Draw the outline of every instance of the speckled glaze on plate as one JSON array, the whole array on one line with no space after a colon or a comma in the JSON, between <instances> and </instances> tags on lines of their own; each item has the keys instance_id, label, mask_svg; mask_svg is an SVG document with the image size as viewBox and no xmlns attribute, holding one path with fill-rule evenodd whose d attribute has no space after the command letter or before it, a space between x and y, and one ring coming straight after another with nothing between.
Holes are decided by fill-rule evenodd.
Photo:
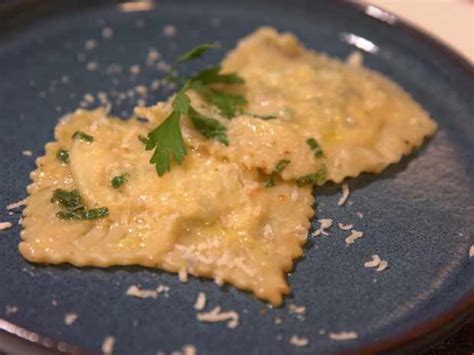
<instances>
[{"instance_id":1,"label":"speckled glaze on plate","mask_svg":"<svg viewBox=\"0 0 474 355\"><path fill-rule=\"evenodd\" d=\"M468 249L474 242L474 77L470 66L446 48L403 24L393 16L373 7L364 8L336 1L216 1L163 1L154 4L146 1L131 3L80 1L7 1L0 9L0 206L22 199L36 156L42 155L44 144L52 139L54 126L61 115L76 108L86 93L121 91L162 78L165 74L144 64L150 47L155 47L169 63L177 54L196 44L216 40L231 49L238 39L264 24L295 33L308 47L344 58L357 47L363 51L366 65L383 73L402 85L439 122L440 130L419 151L389 168L379 176L365 175L348 181L352 192L346 205L338 208L339 188L332 185L317 189L317 218L332 218L335 222L350 223L365 233L365 237L349 247L343 241L347 233L333 227L330 236L311 240L289 278L293 291L282 308L272 309L249 294L226 286L222 288L207 280L193 279L182 285L175 275L138 267L117 267L104 269L33 265L22 259L17 250L20 228L17 224L19 214L9 216L2 206L0 221L11 221L16 226L0 233L0 328L56 351L99 351L104 337L115 336L115 351L120 354L153 354L181 349L184 344L193 344L200 354L269 354L395 351L404 352L422 349L443 331L466 318L473 305L474 279L474 259L468 257ZM208 309L218 305L225 310L234 309L240 313L240 326L231 331L222 324L198 323L193 305L197 295L201 291L208 295ZM163 284L170 286L169 296L143 300L124 296L125 291L132 283L148 288ZM390 268L380 274L362 265L375 253L389 262ZM334 341L328 333L354 330L359 335L356 340ZM125 117L137 100L132 98L114 106L115 113ZM304 321L287 311L291 303L307 307ZM309 338L308 347L296 347L288 342L292 335ZM166 97L170 92L160 90L147 95L149 104ZM104 72L111 63L121 64L126 70L113 76ZM169 24L176 26L176 35L170 38L163 34L163 27ZM78 313L78 319L71 325L65 325L64 318L68 312ZM92 50L84 49L85 41L96 38L98 46ZM141 64L141 72L132 79L128 67ZM101 38L104 26L113 29L113 38ZM223 53L214 53L208 57L209 63L216 63ZM97 63L98 71L86 70L89 62ZM22 156L23 150L31 150L34 157ZM283 319L281 326L274 323L276 316Z\"/></svg>"}]
</instances>

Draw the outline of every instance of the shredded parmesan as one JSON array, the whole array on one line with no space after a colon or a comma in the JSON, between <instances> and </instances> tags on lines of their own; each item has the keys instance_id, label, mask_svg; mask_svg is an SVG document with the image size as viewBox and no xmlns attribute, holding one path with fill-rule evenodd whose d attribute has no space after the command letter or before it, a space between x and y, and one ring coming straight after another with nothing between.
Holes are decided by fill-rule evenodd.
<instances>
[{"instance_id":1,"label":"shredded parmesan","mask_svg":"<svg viewBox=\"0 0 474 355\"><path fill-rule=\"evenodd\" d=\"M372 255L372 260L368 261L364 263L364 267L371 268L378 267L381 261L380 257L377 255Z\"/></svg>"},{"instance_id":2,"label":"shredded parmesan","mask_svg":"<svg viewBox=\"0 0 474 355\"><path fill-rule=\"evenodd\" d=\"M148 298L156 298L162 293L169 291L169 287L168 286L160 285L155 289L139 289L136 285L132 285L126 290L126 295L133 297L145 299Z\"/></svg>"},{"instance_id":3,"label":"shredded parmesan","mask_svg":"<svg viewBox=\"0 0 474 355\"><path fill-rule=\"evenodd\" d=\"M347 183L343 183L345 184L342 184L342 195L338 201L338 203L337 201L338 206L344 205L346 202L348 198L350 193L349 188Z\"/></svg>"},{"instance_id":4,"label":"shredded parmesan","mask_svg":"<svg viewBox=\"0 0 474 355\"><path fill-rule=\"evenodd\" d=\"M71 325L77 320L78 316L76 313L68 313L65 315L64 322L67 325Z\"/></svg>"},{"instance_id":5,"label":"shredded parmesan","mask_svg":"<svg viewBox=\"0 0 474 355\"><path fill-rule=\"evenodd\" d=\"M197 350L195 346L193 345L186 345L182 347L183 353L183 355L197 355Z\"/></svg>"},{"instance_id":6,"label":"shredded parmesan","mask_svg":"<svg viewBox=\"0 0 474 355\"><path fill-rule=\"evenodd\" d=\"M364 234L363 232L359 231L353 229L352 231L351 229L351 234L346 238L345 239L345 243L348 244L348 245L353 243L358 239L362 238Z\"/></svg>"},{"instance_id":7,"label":"shredded parmesan","mask_svg":"<svg viewBox=\"0 0 474 355\"><path fill-rule=\"evenodd\" d=\"M24 199L19 201L8 205L6 207L7 210L13 210L23 206L26 205L26 198Z\"/></svg>"},{"instance_id":8,"label":"shredded parmesan","mask_svg":"<svg viewBox=\"0 0 474 355\"><path fill-rule=\"evenodd\" d=\"M270 224L265 224L264 228L263 229L263 237L266 239L272 239L273 237L273 230Z\"/></svg>"},{"instance_id":9,"label":"shredded parmesan","mask_svg":"<svg viewBox=\"0 0 474 355\"><path fill-rule=\"evenodd\" d=\"M348 224L338 223L338 228L342 230L350 230L354 227L353 226L352 224Z\"/></svg>"},{"instance_id":10,"label":"shredded parmesan","mask_svg":"<svg viewBox=\"0 0 474 355\"><path fill-rule=\"evenodd\" d=\"M130 73L134 75L138 75L140 73L141 69L139 65L132 65L129 69Z\"/></svg>"},{"instance_id":11,"label":"shredded parmesan","mask_svg":"<svg viewBox=\"0 0 474 355\"><path fill-rule=\"evenodd\" d=\"M349 332L344 331L342 332L337 333L331 332L329 333L329 337L333 340L341 341L357 339L358 335L357 333L353 331L349 331Z\"/></svg>"},{"instance_id":12,"label":"shredded parmesan","mask_svg":"<svg viewBox=\"0 0 474 355\"><path fill-rule=\"evenodd\" d=\"M218 306L214 308L209 312L205 312L197 313L197 319L202 322L218 322L227 321L227 327L232 329L237 327L239 324L239 315L236 311L231 311L221 312L221 308Z\"/></svg>"},{"instance_id":13,"label":"shredded parmesan","mask_svg":"<svg viewBox=\"0 0 474 355\"><path fill-rule=\"evenodd\" d=\"M283 323L283 321L280 317L276 317L274 321L274 324L279 325Z\"/></svg>"},{"instance_id":14,"label":"shredded parmesan","mask_svg":"<svg viewBox=\"0 0 474 355\"><path fill-rule=\"evenodd\" d=\"M362 219L364 216L365 215L361 212L356 212L356 215L360 218Z\"/></svg>"},{"instance_id":15,"label":"shredded parmesan","mask_svg":"<svg viewBox=\"0 0 474 355\"><path fill-rule=\"evenodd\" d=\"M94 71L98 69L98 64L95 62L88 62L86 66L86 69L89 71Z\"/></svg>"},{"instance_id":16,"label":"shredded parmesan","mask_svg":"<svg viewBox=\"0 0 474 355\"><path fill-rule=\"evenodd\" d=\"M101 349L104 354L105 355L112 355L113 353L114 346L115 342L115 338L112 336L107 336L103 341Z\"/></svg>"},{"instance_id":17,"label":"shredded parmesan","mask_svg":"<svg viewBox=\"0 0 474 355\"><path fill-rule=\"evenodd\" d=\"M104 39L108 39L112 38L113 34L113 30L109 27L106 27L102 29L101 34Z\"/></svg>"},{"instance_id":18,"label":"shredded parmesan","mask_svg":"<svg viewBox=\"0 0 474 355\"><path fill-rule=\"evenodd\" d=\"M206 305L206 297L205 293L201 292L198 295L198 296L194 305L194 309L200 311L204 309Z\"/></svg>"},{"instance_id":19,"label":"shredded parmesan","mask_svg":"<svg viewBox=\"0 0 474 355\"><path fill-rule=\"evenodd\" d=\"M171 25L165 25L163 29L163 34L167 37L172 37L176 35L177 30L175 26Z\"/></svg>"},{"instance_id":20,"label":"shredded parmesan","mask_svg":"<svg viewBox=\"0 0 474 355\"><path fill-rule=\"evenodd\" d=\"M387 267L388 269L388 262L385 260L381 260L380 264L379 265L376 270L377 272L381 272L385 270Z\"/></svg>"},{"instance_id":21,"label":"shredded parmesan","mask_svg":"<svg viewBox=\"0 0 474 355\"><path fill-rule=\"evenodd\" d=\"M357 51L354 51L350 53L346 60L346 62L349 66L354 67L359 67L363 66L363 56L361 52Z\"/></svg>"},{"instance_id":22,"label":"shredded parmesan","mask_svg":"<svg viewBox=\"0 0 474 355\"><path fill-rule=\"evenodd\" d=\"M32 154L33 154L31 150L24 150L23 152L22 150L22 155L27 156L32 156Z\"/></svg>"},{"instance_id":23,"label":"shredded parmesan","mask_svg":"<svg viewBox=\"0 0 474 355\"><path fill-rule=\"evenodd\" d=\"M6 315L13 314L17 312L18 311L18 307L16 306L6 305L5 314Z\"/></svg>"},{"instance_id":24,"label":"shredded parmesan","mask_svg":"<svg viewBox=\"0 0 474 355\"><path fill-rule=\"evenodd\" d=\"M4 230L8 229L12 227L12 223L10 222L0 222L0 231L3 230Z\"/></svg>"},{"instance_id":25,"label":"shredded parmesan","mask_svg":"<svg viewBox=\"0 0 474 355\"><path fill-rule=\"evenodd\" d=\"M312 234L314 237L320 235L329 235L329 233L327 231L327 229L331 228L333 223L333 220L331 219L319 219L318 222L320 225L319 229L314 232Z\"/></svg>"},{"instance_id":26,"label":"shredded parmesan","mask_svg":"<svg viewBox=\"0 0 474 355\"><path fill-rule=\"evenodd\" d=\"M309 340L307 338L303 337L299 337L296 335L292 335L289 341L290 344L299 347L303 347L308 345L309 344Z\"/></svg>"},{"instance_id":27,"label":"shredded parmesan","mask_svg":"<svg viewBox=\"0 0 474 355\"><path fill-rule=\"evenodd\" d=\"M384 271L388 266L388 262L385 260L379 259L381 258L377 255L372 255L372 260L368 261L364 263L364 267L371 268L377 268L376 271L379 272Z\"/></svg>"},{"instance_id":28,"label":"shredded parmesan","mask_svg":"<svg viewBox=\"0 0 474 355\"><path fill-rule=\"evenodd\" d=\"M469 257L474 257L474 245L472 245L469 250Z\"/></svg>"},{"instance_id":29,"label":"shredded parmesan","mask_svg":"<svg viewBox=\"0 0 474 355\"><path fill-rule=\"evenodd\" d=\"M186 269L185 268L181 268L183 269L180 269L178 275L180 282L185 283L188 281L188 274Z\"/></svg>"},{"instance_id":30,"label":"shredded parmesan","mask_svg":"<svg viewBox=\"0 0 474 355\"><path fill-rule=\"evenodd\" d=\"M289 309L290 313L295 314L301 315L305 315L306 313L306 308L303 306L298 306L294 304L290 304L289 307Z\"/></svg>"}]
</instances>

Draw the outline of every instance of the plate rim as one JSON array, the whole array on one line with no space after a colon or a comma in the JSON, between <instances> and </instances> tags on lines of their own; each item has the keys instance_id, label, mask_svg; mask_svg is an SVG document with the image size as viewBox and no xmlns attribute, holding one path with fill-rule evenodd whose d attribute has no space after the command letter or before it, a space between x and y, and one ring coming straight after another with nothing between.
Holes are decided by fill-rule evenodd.
<instances>
[{"instance_id":1,"label":"plate rim","mask_svg":"<svg viewBox=\"0 0 474 355\"><path fill-rule=\"evenodd\" d=\"M414 350L419 346L436 343L433 337L445 335L459 326L474 318L474 289L472 289L451 307L422 323L418 324L399 334L392 336L388 336L380 340L348 350L337 352L339 354L371 354L383 352L392 352L403 353L404 349ZM426 43L431 47L440 52L474 80L474 67L467 58L447 43L433 36L415 24L385 9L381 6L366 2L359 2L344 0L337 0L341 6L348 7L369 19L388 26L396 31L401 31ZM12 336L18 340L40 348L44 350L62 353L75 354L95 353L78 346L48 337L15 324L0 317L0 334L4 333L8 336ZM47 11L43 12L49 5L58 5L58 1L43 2L36 0L22 0L14 2L10 8L0 8L0 12L5 11L12 18L20 13L27 6L36 10L35 19L67 10L68 6L59 6L51 12ZM116 0L114 1L105 1L96 5L104 5L108 3L120 3L128 0ZM89 2L85 0L83 6L88 7ZM369 9L376 10L369 13Z\"/></svg>"}]
</instances>

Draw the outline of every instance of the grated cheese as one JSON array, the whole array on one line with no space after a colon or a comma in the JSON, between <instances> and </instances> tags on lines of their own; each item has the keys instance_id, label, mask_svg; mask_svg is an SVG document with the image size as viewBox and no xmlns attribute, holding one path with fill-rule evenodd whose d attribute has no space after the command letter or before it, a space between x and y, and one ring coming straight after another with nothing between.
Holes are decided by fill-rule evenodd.
<instances>
[{"instance_id":1,"label":"grated cheese","mask_svg":"<svg viewBox=\"0 0 474 355\"><path fill-rule=\"evenodd\" d=\"M474 245L472 245L469 250L469 257L474 257Z\"/></svg>"},{"instance_id":2,"label":"grated cheese","mask_svg":"<svg viewBox=\"0 0 474 355\"><path fill-rule=\"evenodd\" d=\"M274 321L274 324L279 325L283 323L283 321L280 317L276 317Z\"/></svg>"},{"instance_id":3,"label":"grated cheese","mask_svg":"<svg viewBox=\"0 0 474 355\"><path fill-rule=\"evenodd\" d=\"M197 316L198 321L203 322L219 322L226 321L227 327L232 329L237 327L239 324L239 315L236 311L231 311L221 312L221 309L218 305L209 312L203 313L205 312L198 313Z\"/></svg>"},{"instance_id":4,"label":"grated cheese","mask_svg":"<svg viewBox=\"0 0 474 355\"><path fill-rule=\"evenodd\" d=\"M377 255L372 255L371 258L373 259L364 263L364 267L370 268L377 267L378 267L381 261L380 257Z\"/></svg>"},{"instance_id":5,"label":"grated cheese","mask_svg":"<svg viewBox=\"0 0 474 355\"><path fill-rule=\"evenodd\" d=\"M347 183L343 183L345 184L342 184L342 195L338 201L338 203L337 201L338 206L344 205L346 202L348 198L350 193L349 188Z\"/></svg>"},{"instance_id":6,"label":"grated cheese","mask_svg":"<svg viewBox=\"0 0 474 355\"><path fill-rule=\"evenodd\" d=\"M338 223L338 228L342 230L350 230L354 227L353 226L352 224L348 224Z\"/></svg>"},{"instance_id":7,"label":"grated cheese","mask_svg":"<svg viewBox=\"0 0 474 355\"><path fill-rule=\"evenodd\" d=\"M78 316L76 313L68 313L65 315L64 322L67 325L71 325L77 320Z\"/></svg>"},{"instance_id":8,"label":"grated cheese","mask_svg":"<svg viewBox=\"0 0 474 355\"><path fill-rule=\"evenodd\" d=\"M272 239L273 237L273 230L270 224L266 224L263 229L263 237L267 239Z\"/></svg>"},{"instance_id":9,"label":"grated cheese","mask_svg":"<svg viewBox=\"0 0 474 355\"><path fill-rule=\"evenodd\" d=\"M97 41L93 39L90 39L85 42L84 47L87 50L91 50L97 47Z\"/></svg>"},{"instance_id":10,"label":"grated cheese","mask_svg":"<svg viewBox=\"0 0 474 355\"><path fill-rule=\"evenodd\" d=\"M346 62L349 66L354 67L359 67L363 66L363 56L361 52L357 51L354 51L350 53L346 60Z\"/></svg>"},{"instance_id":11,"label":"grated cheese","mask_svg":"<svg viewBox=\"0 0 474 355\"><path fill-rule=\"evenodd\" d=\"M185 268L181 268L183 269L180 269L178 275L180 282L185 283L188 281L188 274L186 269Z\"/></svg>"},{"instance_id":12,"label":"grated cheese","mask_svg":"<svg viewBox=\"0 0 474 355\"><path fill-rule=\"evenodd\" d=\"M10 222L0 222L0 231L3 230L4 230L8 229L12 227L12 223Z\"/></svg>"},{"instance_id":13,"label":"grated cheese","mask_svg":"<svg viewBox=\"0 0 474 355\"><path fill-rule=\"evenodd\" d=\"M104 27L101 32L102 38L107 39L109 39L113 37L113 30L109 27Z\"/></svg>"},{"instance_id":14,"label":"grated cheese","mask_svg":"<svg viewBox=\"0 0 474 355\"><path fill-rule=\"evenodd\" d=\"M308 345L309 344L309 340L308 339L303 337L299 337L296 335L292 335L289 341L290 344L299 347L303 347Z\"/></svg>"},{"instance_id":15,"label":"grated cheese","mask_svg":"<svg viewBox=\"0 0 474 355\"><path fill-rule=\"evenodd\" d=\"M169 291L169 287L164 285L160 285L155 289L141 289L136 286L136 285L132 285L126 290L126 295L133 297L145 299L148 298L156 298L162 293L168 292Z\"/></svg>"},{"instance_id":16,"label":"grated cheese","mask_svg":"<svg viewBox=\"0 0 474 355\"><path fill-rule=\"evenodd\" d=\"M113 353L114 346L115 342L115 338L112 336L107 336L103 341L101 349L104 354L105 355L112 355Z\"/></svg>"},{"instance_id":17,"label":"grated cheese","mask_svg":"<svg viewBox=\"0 0 474 355\"><path fill-rule=\"evenodd\" d=\"M88 62L86 66L86 69L89 71L94 71L98 69L98 64L95 62Z\"/></svg>"},{"instance_id":18,"label":"grated cheese","mask_svg":"<svg viewBox=\"0 0 474 355\"><path fill-rule=\"evenodd\" d=\"M134 75L138 75L140 73L141 69L139 65L131 65L129 69L130 73Z\"/></svg>"},{"instance_id":19,"label":"grated cheese","mask_svg":"<svg viewBox=\"0 0 474 355\"><path fill-rule=\"evenodd\" d=\"M194 309L199 311L204 309L206 305L206 297L205 293L201 292L199 293L194 305Z\"/></svg>"},{"instance_id":20,"label":"grated cheese","mask_svg":"<svg viewBox=\"0 0 474 355\"><path fill-rule=\"evenodd\" d=\"M22 155L27 156L32 156L32 151L30 150L24 150L23 152L22 150Z\"/></svg>"},{"instance_id":21,"label":"grated cheese","mask_svg":"<svg viewBox=\"0 0 474 355\"><path fill-rule=\"evenodd\" d=\"M381 261L377 269L376 270L377 272L381 272L385 270L387 267L388 269L388 262L385 260L381 260Z\"/></svg>"},{"instance_id":22,"label":"grated cheese","mask_svg":"<svg viewBox=\"0 0 474 355\"><path fill-rule=\"evenodd\" d=\"M345 243L348 244L348 245L353 243L358 239L362 238L364 234L363 232L359 231L353 229L352 231L351 229L351 234L345 239Z\"/></svg>"},{"instance_id":23,"label":"grated cheese","mask_svg":"<svg viewBox=\"0 0 474 355\"><path fill-rule=\"evenodd\" d=\"M331 332L329 333L329 337L333 340L341 341L357 339L358 335L357 333L353 331L349 331L349 332L344 331L342 332L337 333Z\"/></svg>"},{"instance_id":24,"label":"grated cheese","mask_svg":"<svg viewBox=\"0 0 474 355\"><path fill-rule=\"evenodd\" d=\"M327 229L331 228L333 223L333 220L331 219L319 219L318 222L320 225L319 229L314 232L313 232L312 236L325 235L329 235L329 233L327 231Z\"/></svg>"},{"instance_id":25,"label":"grated cheese","mask_svg":"<svg viewBox=\"0 0 474 355\"><path fill-rule=\"evenodd\" d=\"M6 315L13 314L17 312L18 311L18 307L16 306L6 305L5 314Z\"/></svg>"},{"instance_id":26,"label":"grated cheese","mask_svg":"<svg viewBox=\"0 0 474 355\"><path fill-rule=\"evenodd\" d=\"M23 206L26 205L26 199L27 198L23 199L14 203L12 203L6 206L6 209L9 210L13 210Z\"/></svg>"},{"instance_id":27,"label":"grated cheese","mask_svg":"<svg viewBox=\"0 0 474 355\"><path fill-rule=\"evenodd\" d=\"M163 27L163 34L167 37L172 37L176 35L177 30L175 26L171 25L167 25Z\"/></svg>"},{"instance_id":28,"label":"grated cheese","mask_svg":"<svg viewBox=\"0 0 474 355\"><path fill-rule=\"evenodd\" d=\"M306 308L303 306L298 306L294 304L290 304L289 307L289 309L290 313L295 314L301 315L305 315L306 313Z\"/></svg>"}]
</instances>

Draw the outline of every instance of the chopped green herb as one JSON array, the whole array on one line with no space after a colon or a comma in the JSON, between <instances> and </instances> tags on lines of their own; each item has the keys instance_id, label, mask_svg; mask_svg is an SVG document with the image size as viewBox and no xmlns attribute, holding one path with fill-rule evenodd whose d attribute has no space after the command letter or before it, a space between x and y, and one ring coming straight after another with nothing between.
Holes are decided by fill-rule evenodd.
<instances>
[{"instance_id":1,"label":"chopped green herb","mask_svg":"<svg viewBox=\"0 0 474 355\"><path fill-rule=\"evenodd\" d=\"M128 174L124 174L122 175L113 177L111 180L111 186L116 189L117 189L123 185L128 182Z\"/></svg>"},{"instance_id":2,"label":"chopped green herb","mask_svg":"<svg viewBox=\"0 0 474 355\"><path fill-rule=\"evenodd\" d=\"M56 154L56 158L62 162L65 163L69 163L69 153L68 151L63 149L59 149Z\"/></svg>"},{"instance_id":3,"label":"chopped green herb","mask_svg":"<svg viewBox=\"0 0 474 355\"><path fill-rule=\"evenodd\" d=\"M205 43L197 46L184 53L184 54L178 57L177 62L178 63L180 63L199 58L206 52L210 49L219 48L219 45L216 43Z\"/></svg>"},{"instance_id":4,"label":"chopped green herb","mask_svg":"<svg viewBox=\"0 0 474 355\"><path fill-rule=\"evenodd\" d=\"M77 189L70 191L63 190L58 188L54 190L51 200L52 203L58 203L62 207L67 209L71 209L73 210L83 208L82 200L78 190Z\"/></svg>"},{"instance_id":5,"label":"chopped green herb","mask_svg":"<svg viewBox=\"0 0 474 355\"><path fill-rule=\"evenodd\" d=\"M88 142L90 143L94 141L94 137L85 133L82 131L77 131L73 134L72 138L77 139L84 140L82 141Z\"/></svg>"},{"instance_id":6,"label":"chopped green herb","mask_svg":"<svg viewBox=\"0 0 474 355\"><path fill-rule=\"evenodd\" d=\"M323 150L322 149L318 142L313 138L309 138L306 142L309 146L312 151L313 151L314 155L316 158L320 158L324 156Z\"/></svg>"},{"instance_id":7,"label":"chopped green herb","mask_svg":"<svg viewBox=\"0 0 474 355\"><path fill-rule=\"evenodd\" d=\"M326 167L323 165L318 171L318 172L299 177L295 180L298 187L302 187L305 185L312 184L310 185L316 184L320 185L324 183L326 180Z\"/></svg>"},{"instance_id":8,"label":"chopped green herb","mask_svg":"<svg viewBox=\"0 0 474 355\"><path fill-rule=\"evenodd\" d=\"M107 207L100 207L102 208L97 208L86 210L83 215L83 218L81 219L87 220L91 220L103 218L107 216L108 216L109 212Z\"/></svg>"},{"instance_id":9,"label":"chopped green herb","mask_svg":"<svg viewBox=\"0 0 474 355\"><path fill-rule=\"evenodd\" d=\"M104 207L87 210L82 203L82 199L78 190L67 191L62 189L56 189L53 193L51 200L52 203L58 203L64 210L60 211L56 213L56 217L60 219L69 220L73 219L78 220L90 220L102 218L106 217L108 214L108 208Z\"/></svg>"},{"instance_id":10,"label":"chopped green herb","mask_svg":"<svg viewBox=\"0 0 474 355\"><path fill-rule=\"evenodd\" d=\"M213 118L204 116L191 107L189 111L189 116L195 128L205 137L209 139L215 139L219 141L224 145L228 146L229 142L226 133L227 128L223 125L217 120Z\"/></svg>"},{"instance_id":11,"label":"chopped green herb","mask_svg":"<svg viewBox=\"0 0 474 355\"><path fill-rule=\"evenodd\" d=\"M265 185L265 187L273 187L275 184L274 179L276 175L282 172L291 161L289 160L280 160L275 167L271 173Z\"/></svg>"}]
</instances>

